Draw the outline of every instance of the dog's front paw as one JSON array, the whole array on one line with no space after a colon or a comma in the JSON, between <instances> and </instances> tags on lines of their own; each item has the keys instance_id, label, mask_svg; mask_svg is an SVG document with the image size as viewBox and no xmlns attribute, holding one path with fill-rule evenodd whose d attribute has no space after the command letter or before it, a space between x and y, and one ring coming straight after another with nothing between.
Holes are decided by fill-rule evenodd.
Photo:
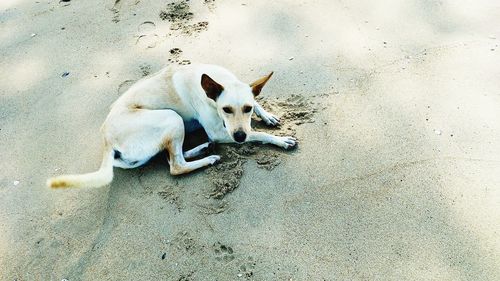
<instances>
[{"instance_id":1,"label":"dog's front paw","mask_svg":"<svg viewBox=\"0 0 500 281\"><path fill-rule=\"evenodd\" d=\"M268 113L261 115L261 119L269 126L276 126L280 124L279 122L279 118L276 116L272 114Z\"/></svg>"},{"instance_id":2,"label":"dog's front paw","mask_svg":"<svg viewBox=\"0 0 500 281\"><path fill-rule=\"evenodd\" d=\"M212 165L216 164L220 162L221 156L217 155L213 155L205 157L207 158L210 164L211 165Z\"/></svg>"},{"instance_id":3,"label":"dog's front paw","mask_svg":"<svg viewBox=\"0 0 500 281\"><path fill-rule=\"evenodd\" d=\"M278 137L279 139L279 144L277 144L287 150L292 149L296 147L298 142L296 138L288 136L284 137Z\"/></svg>"}]
</instances>

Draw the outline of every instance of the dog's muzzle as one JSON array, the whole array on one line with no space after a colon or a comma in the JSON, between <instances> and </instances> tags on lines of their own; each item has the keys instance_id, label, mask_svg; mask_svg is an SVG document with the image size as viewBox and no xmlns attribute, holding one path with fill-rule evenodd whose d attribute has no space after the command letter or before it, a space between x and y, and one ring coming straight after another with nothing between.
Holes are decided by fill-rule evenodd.
<instances>
[{"instance_id":1,"label":"dog's muzzle","mask_svg":"<svg viewBox=\"0 0 500 281\"><path fill-rule=\"evenodd\" d=\"M234 140L239 143L243 143L245 140L247 136L245 132L241 131L238 131L233 134L233 136Z\"/></svg>"}]
</instances>

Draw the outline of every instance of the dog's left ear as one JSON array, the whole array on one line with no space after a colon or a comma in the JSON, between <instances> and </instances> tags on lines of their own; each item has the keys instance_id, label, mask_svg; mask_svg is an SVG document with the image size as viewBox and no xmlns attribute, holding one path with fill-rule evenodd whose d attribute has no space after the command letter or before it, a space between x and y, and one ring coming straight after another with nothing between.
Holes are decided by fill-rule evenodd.
<instances>
[{"instance_id":1,"label":"dog's left ear","mask_svg":"<svg viewBox=\"0 0 500 281\"><path fill-rule=\"evenodd\" d=\"M214 81L213 79L206 74L203 74L201 78L201 85L204 90L205 91L207 96L215 101L216 101L217 97L221 94L224 89L223 86Z\"/></svg>"},{"instance_id":2,"label":"dog's left ear","mask_svg":"<svg viewBox=\"0 0 500 281\"><path fill-rule=\"evenodd\" d=\"M261 78L250 84L251 89L252 87L252 92L254 96L258 96L260 93L262 89L269 79L270 79L274 72L271 72L270 74L266 76Z\"/></svg>"}]
</instances>

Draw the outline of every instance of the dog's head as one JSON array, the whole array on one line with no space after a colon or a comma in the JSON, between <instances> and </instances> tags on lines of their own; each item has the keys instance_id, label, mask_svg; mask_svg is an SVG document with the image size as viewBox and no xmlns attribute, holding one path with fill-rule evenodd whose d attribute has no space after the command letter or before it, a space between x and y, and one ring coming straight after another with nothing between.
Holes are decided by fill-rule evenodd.
<instances>
[{"instance_id":1,"label":"dog's head","mask_svg":"<svg viewBox=\"0 0 500 281\"><path fill-rule=\"evenodd\" d=\"M216 105L217 111L223 122L225 128L234 141L241 143L245 141L247 136L251 130L251 118L254 108L254 97L260 94L263 87L273 74L272 71L270 74L248 85L238 81L227 85L222 85L218 83L206 74L203 74L201 78L201 85L208 97L214 101Z\"/></svg>"}]
</instances>

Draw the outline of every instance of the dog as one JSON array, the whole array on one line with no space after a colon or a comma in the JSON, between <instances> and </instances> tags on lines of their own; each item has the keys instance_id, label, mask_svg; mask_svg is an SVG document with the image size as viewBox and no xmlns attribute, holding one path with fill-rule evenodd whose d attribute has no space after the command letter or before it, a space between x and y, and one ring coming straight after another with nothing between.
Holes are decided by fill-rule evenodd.
<instances>
[{"instance_id":1,"label":"dog","mask_svg":"<svg viewBox=\"0 0 500 281\"><path fill-rule=\"evenodd\" d=\"M101 128L101 132L104 143L103 156L99 171L77 175L63 175L46 180L48 187L55 188L82 187L100 187L111 183L113 176L113 167L128 169L141 166L161 151L166 150L171 174L176 175L184 174L220 161L220 155L211 155L194 161L185 161L203 155L209 148L212 142L219 143L234 143L255 142L268 143L287 149L295 148L297 141L294 137L275 136L267 133L252 131L251 124L251 117L254 112L269 126L279 126L279 119L274 115L266 111L254 98L260 94L262 89L274 72L249 84L242 82L228 70L220 66L204 64L182 66L169 66L150 76L138 81L111 105L110 111ZM185 134L203 127L210 141L187 151L182 150Z\"/></svg>"}]
</instances>

